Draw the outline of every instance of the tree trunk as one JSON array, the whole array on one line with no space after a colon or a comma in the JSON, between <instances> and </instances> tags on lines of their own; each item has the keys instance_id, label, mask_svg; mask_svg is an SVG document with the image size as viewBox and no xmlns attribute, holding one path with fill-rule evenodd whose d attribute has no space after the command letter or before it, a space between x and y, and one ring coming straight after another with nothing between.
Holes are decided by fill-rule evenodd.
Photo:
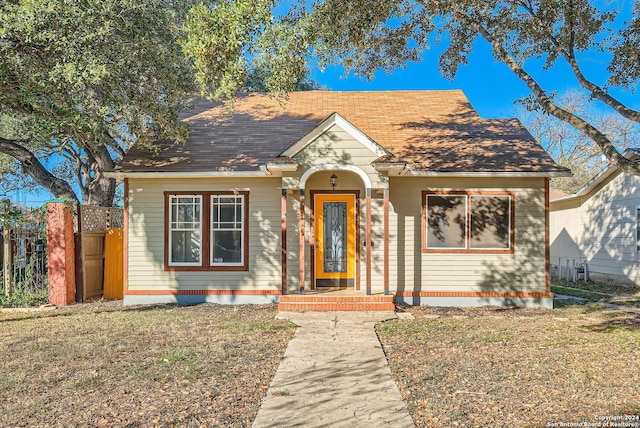
<instances>
[{"instance_id":1,"label":"tree trunk","mask_svg":"<svg viewBox=\"0 0 640 428\"><path fill-rule=\"evenodd\" d=\"M115 179L105 177L103 172L113 170L115 164L106 146L102 145L92 147L90 152L94 163L92 171L95 174L87 184L86 189L86 194L84 198L86 204L99 206L112 207L115 196L115 191L117 183ZM88 144L84 149L89 151Z\"/></svg>"}]
</instances>

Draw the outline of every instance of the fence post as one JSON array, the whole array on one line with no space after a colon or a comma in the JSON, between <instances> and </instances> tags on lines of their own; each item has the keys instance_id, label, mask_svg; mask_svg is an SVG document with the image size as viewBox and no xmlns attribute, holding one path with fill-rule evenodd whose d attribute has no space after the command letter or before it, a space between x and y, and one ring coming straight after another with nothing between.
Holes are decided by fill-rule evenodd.
<instances>
[{"instance_id":1,"label":"fence post","mask_svg":"<svg viewBox=\"0 0 640 428\"><path fill-rule=\"evenodd\" d=\"M562 280L562 260L561 262L562 258L560 257L558 257L558 279L561 280Z\"/></svg>"},{"instance_id":2,"label":"fence post","mask_svg":"<svg viewBox=\"0 0 640 428\"><path fill-rule=\"evenodd\" d=\"M47 205L47 230L48 252L48 287L49 303L58 306L63 306L74 302L76 289L75 276L75 254L73 216L73 205L69 203L52 202Z\"/></svg>"},{"instance_id":3,"label":"fence post","mask_svg":"<svg viewBox=\"0 0 640 428\"><path fill-rule=\"evenodd\" d=\"M585 260L584 265L584 282L589 282L589 271L588 264Z\"/></svg>"},{"instance_id":4,"label":"fence post","mask_svg":"<svg viewBox=\"0 0 640 428\"><path fill-rule=\"evenodd\" d=\"M12 268L11 245L11 232L8 219L3 226L3 269L4 287L6 296L11 297L13 289Z\"/></svg>"}]
</instances>

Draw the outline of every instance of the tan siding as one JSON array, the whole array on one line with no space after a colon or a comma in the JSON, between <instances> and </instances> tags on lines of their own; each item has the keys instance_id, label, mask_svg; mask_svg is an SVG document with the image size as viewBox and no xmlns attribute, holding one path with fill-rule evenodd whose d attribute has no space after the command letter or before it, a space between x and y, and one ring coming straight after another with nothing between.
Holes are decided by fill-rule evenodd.
<instances>
[{"instance_id":1,"label":"tan siding","mask_svg":"<svg viewBox=\"0 0 640 428\"><path fill-rule=\"evenodd\" d=\"M294 156L301 166L293 176L299 177L309 168L313 166L330 164L347 165L353 165L363 170L368 176L371 181L374 188L381 187L384 185L384 179L370 164L380 156L367 148L340 127L335 125Z\"/></svg>"},{"instance_id":2,"label":"tan siding","mask_svg":"<svg viewBox=\"0 0 640 428\"><path fill-rule=\"evenodd\" d=\"M402 291L522 291L545 292L544 228L544 179L481 179L407 178L399 177L390 179L391 202L397 217L396 231L398 236L391 251L397 254L398 268L398 289ZM515 254L469 254L425 253L421 252L422 236L422 190L498 190L515 192Z\"/></svg>"},{"instance_id":3,"label":"tan siding","mask_svg":"<svg viewBox=\"0 0 640 428\"><path fill-rule=\"evenodd\" d=\"M191 180L145 179L130 179L129 209L130 215L128 243L129 261L129 280L128 284L130 289L152 289L157 290L177 288L190 289L224 288L239 289L279 289L280 285L280 179L266 178L261 180L206 179ZM234 190L249 191L249 272L164 272L164 191L214 191Z\"/></svg>"},{"instance_id":4,"label":"tan siding","mask_svg":"<svg viewBox=\"0 0 640 428\"><path fill-rule=\"evenodd\" d=\"M543 181L527 179L489 180L414 178L392 178L390 194L390 291L545 291ZM180 287L186 289L226 288L239 289L280 289L280 178L266 178L257 180L212 179L208 180L130 180L129 289L168 289ZM249 261L250 270L246 272L165 272L163 268L164 246L164 191L206 191L232 189L250 191ZM514 191L516 195L515 218L515 254L447 254L425 253L421 252L422 236L422 191L430 189L493 189ZM287 279L289 289L297 289L299 285L299 191L293 191L287 196ZM384 259L383 194L375 188L372 195L372 239L375 243L372 256L372 287L375 292L383 289ZM339 171L339 189L360 191L360 268L361 288L366 287L366 254L363 244L365 237L365 190L359 177L353 172ZM311 226L311 189L326 189L331 170L312 175L307 183L305 203L305 275L308 288L311 274L309 266Z\"/></svg>"}]
</instances>

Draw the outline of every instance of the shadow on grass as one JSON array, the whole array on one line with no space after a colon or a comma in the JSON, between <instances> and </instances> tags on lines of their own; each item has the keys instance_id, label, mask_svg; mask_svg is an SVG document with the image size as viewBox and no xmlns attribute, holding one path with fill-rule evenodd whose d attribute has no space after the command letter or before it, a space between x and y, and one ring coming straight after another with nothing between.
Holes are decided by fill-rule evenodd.
<instances>
[{"instance_id":1,"label":"shadow on grass","mask_svg":"<svg viewBox=\"0 0 640 428\"><path fill-rule=\"evenodd\" d=\"M581 326L581 330L589 332L602 333L608 333L620 330L625 330L629 331L640 332L640 317L636 316L626 316L628 317L611 319L599 324L585 326Z\"/></svg>"}]
</instances>

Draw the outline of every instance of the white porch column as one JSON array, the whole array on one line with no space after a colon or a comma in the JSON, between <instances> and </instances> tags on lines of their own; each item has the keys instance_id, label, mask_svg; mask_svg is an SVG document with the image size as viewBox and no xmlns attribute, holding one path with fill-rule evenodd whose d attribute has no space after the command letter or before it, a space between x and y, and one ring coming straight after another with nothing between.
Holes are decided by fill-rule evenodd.
<instances>
[{"instance_id":1,"label":"white porch column","mask_svg":"<svg viewBox=\"0 0 640 428\"><path fill-rule=\"evenodd\" d=\"M366 294L371 295L372 270L372 255L371 226L371 188L367 186L366 191L366 202L365 200L366 208L366 222L365 231L366 239L365 237L366 247Z\"/></svg>"},{"instance_id":2,"label":"white porch column","mask_svg":"<svg viewBox=\"0 0 640 428\"><path fill-rule=\"evenodd\" d=\"M300 208L299 219L300 223L299 226L300 230L299 243L299 266L300 274L300 294L304 294L305 288L304 284L305 280L305 262L304 258L305 254L304 250L305 244L305 193L304 188L300 188Z\"/></svg>"},{"instance_id":3,"label":"white porch column","mask_svg":"<svg viewBox=\"0 0 640 428\"><path fill-rule=\"evenodd\" d=\"M384 291L384 295L389 295L389 232L390 234L389 225L389 189L387 186L384 190L383 214L384 218L384 243L383 241L384 249L383 247L384 253L383 255L384 259L383 271Z\"/></svg>"},{"instance_id":4,"label":"white porch column","mask_svg":"<svg viewBox=\"0 0 640 428\"><path fill-rule=\"evenodd\" d=\"M281 291L282 295L287 295L287 217L287 189L282 187L281 192L281 271L282 269L281 278Z\"/></svg>"}]
</instances>

